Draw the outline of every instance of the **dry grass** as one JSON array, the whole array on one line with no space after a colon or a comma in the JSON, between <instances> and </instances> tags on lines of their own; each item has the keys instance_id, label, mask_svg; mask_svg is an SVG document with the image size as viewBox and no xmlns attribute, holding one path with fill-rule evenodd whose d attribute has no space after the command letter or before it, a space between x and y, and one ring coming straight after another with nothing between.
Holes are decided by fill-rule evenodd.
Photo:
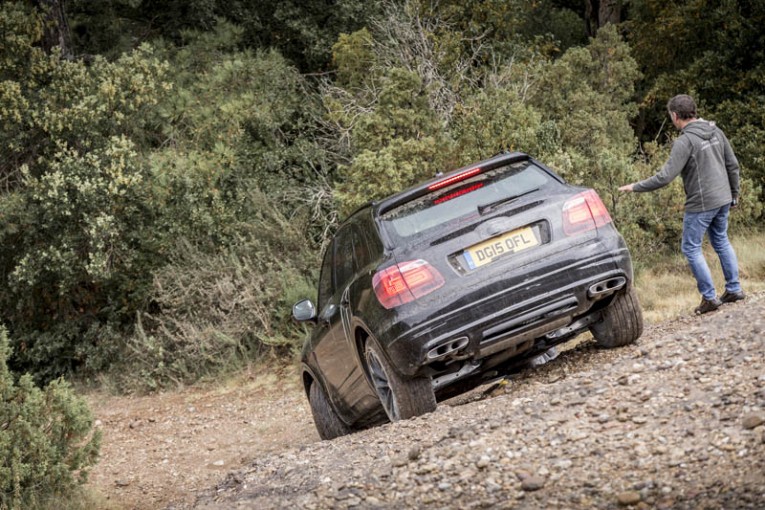
<instances>
[{"instance_id":1,"label":"dry grass","mask_svg":"<svg viewBox=\"0 0 765 510\"><path fill-rule=\"evenodd\" d=\"M636 276L637 287L646 323L654 323L690 313L700 300L695 281L684 258L679 252L679 247L678 252L672 258L641 271ZM745 292L765 291L765 233L731 237L739 260L740 278ZM724 292L724 281L717 257L707 242L704 248L704 252L711 269L718 293Z\"/></svg>"}]
</instances>

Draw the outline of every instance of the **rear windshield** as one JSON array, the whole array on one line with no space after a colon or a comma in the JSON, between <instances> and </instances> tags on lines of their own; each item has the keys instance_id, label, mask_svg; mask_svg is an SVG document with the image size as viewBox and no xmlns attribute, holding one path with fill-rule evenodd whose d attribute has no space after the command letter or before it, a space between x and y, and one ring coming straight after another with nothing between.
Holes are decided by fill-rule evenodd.
<instances>
[{"instance_id":1,"label":"rear windshield","mask_svg":"<svg viewBox=\"0 0 765 510\"><path fill-rule=\"evenodd\" d=\"M475 176L406 203L383 214L381 218L388 232L400 239L405 240L414 236L426 235L430 231L438 231L438 227L444 225L453 228L478 216L480 208L486 211L492 207L501 207L502 202L533 191L543 186L553 179L549 174L529 161L522 161L497 168Z\"/></svg>"}]
</instances>

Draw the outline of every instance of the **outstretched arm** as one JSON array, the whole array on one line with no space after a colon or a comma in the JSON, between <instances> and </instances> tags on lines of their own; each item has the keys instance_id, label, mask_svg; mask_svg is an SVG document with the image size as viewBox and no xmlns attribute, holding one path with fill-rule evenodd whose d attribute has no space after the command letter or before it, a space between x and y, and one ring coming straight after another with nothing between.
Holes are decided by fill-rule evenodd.
<instances>
[{"instance_id":1,"label":"outstretched arm","mask_svg":"<svg viewBox=\"0 0 765 510\"><path fill-rule=\"evenodd\" d=\"M691 155L691 144L685 137L681 136L674 143L671 150L670 157L657 174L633 185L631 191L638 192L646 192L658 189L667 185L679 175L687 163Z\"/></svg>"},{"instance_id":2,"label":"outstretched arm","mask_svg":"<svg viewBox=\"0 0 765 510\"><path fill-rule=\"evenodd\" d=\"M630 184L624 185L618 188L619 191L624 192L633 192L634 183L632 183Z\"/></svg>"}]
</instances>

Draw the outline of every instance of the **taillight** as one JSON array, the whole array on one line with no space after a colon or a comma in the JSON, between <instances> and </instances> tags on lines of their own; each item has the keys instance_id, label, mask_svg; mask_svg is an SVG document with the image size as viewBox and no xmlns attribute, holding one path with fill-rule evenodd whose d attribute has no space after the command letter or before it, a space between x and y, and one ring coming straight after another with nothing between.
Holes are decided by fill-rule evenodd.
<instances>
[{"instance_id":1,"label":"taillight","mask_svg":"<svg viewBox=\"0 0 765 510\"><path fill-rule=\"evenodd\" d=\"M592 230L610 223L612 220L604 204L598 195L594 190L588 190L577 195L565 203L563 207L563 225L565 234L569 236L578 234Z\"/></svg>"},{"instance_id":2,"label":"taillight","mask_svg":"<svg viewBox=\"0 0 765 510\"><path fill-rule=\"evenodd\" d=\"M410 302L431 292L443 286L445 282L440 273L426 261L420 259L397 264L377 272L373 277L373 287L376 295L382 306L388 309Z\"/></svg>"}]
</instances>

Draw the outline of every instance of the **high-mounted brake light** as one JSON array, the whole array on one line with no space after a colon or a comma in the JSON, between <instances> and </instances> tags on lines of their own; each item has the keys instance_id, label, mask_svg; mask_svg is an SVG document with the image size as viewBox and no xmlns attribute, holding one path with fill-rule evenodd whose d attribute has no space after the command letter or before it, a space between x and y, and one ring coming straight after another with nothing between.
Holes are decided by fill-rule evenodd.
<instances>
[{"instance_id":1,"label":"high-mounted brake light","mask_svg":"<svg viewBox=\"0 0 765 510\"><path fill-rule=\"evenodd\" d=\"M429 185L427 189L430 191L434 191L442 188L452 184L469 178L480 173L482 169L478 168L472 168L446 178L435 182Z\"/></svg>"},{"instance_id":2,"label":"high-mounted brake light","mask_svg":"<svg viewBox=\"0 0 765 510\"><path fill-rule=\"evenodd\" d=\"M433 200L433 204L437 205L459 197L467 194L476 190L480 189L485 185L481 182L479 182L447 194L437 199Z\"/></svg>"},{"instance_id":3,"label":"high-mounted brake light","mask_svg":"<svg viewBox=\"0 0 765 510\"><path fill-rule=\"evenodd\" d=\"M410 302L431 292L443 286L445 282L440 273L426 261L420 259L391 266L376 273L372 281L375 293L382 306L388 309Z\"/></svg>"},{"instance_id":4,"label":"high-mounted brake light","mask_svg":"<svg viewBox=\"0 0 765 510\"><path fill-rule=\"evenodd\" d=\"M612 220L604 204L598 195L594 190L588 190L575 196L564 204L563 209L563 225L565 234L570 236L590 231L603 226L611 222Z\"/></svg>"}]
</instances>

